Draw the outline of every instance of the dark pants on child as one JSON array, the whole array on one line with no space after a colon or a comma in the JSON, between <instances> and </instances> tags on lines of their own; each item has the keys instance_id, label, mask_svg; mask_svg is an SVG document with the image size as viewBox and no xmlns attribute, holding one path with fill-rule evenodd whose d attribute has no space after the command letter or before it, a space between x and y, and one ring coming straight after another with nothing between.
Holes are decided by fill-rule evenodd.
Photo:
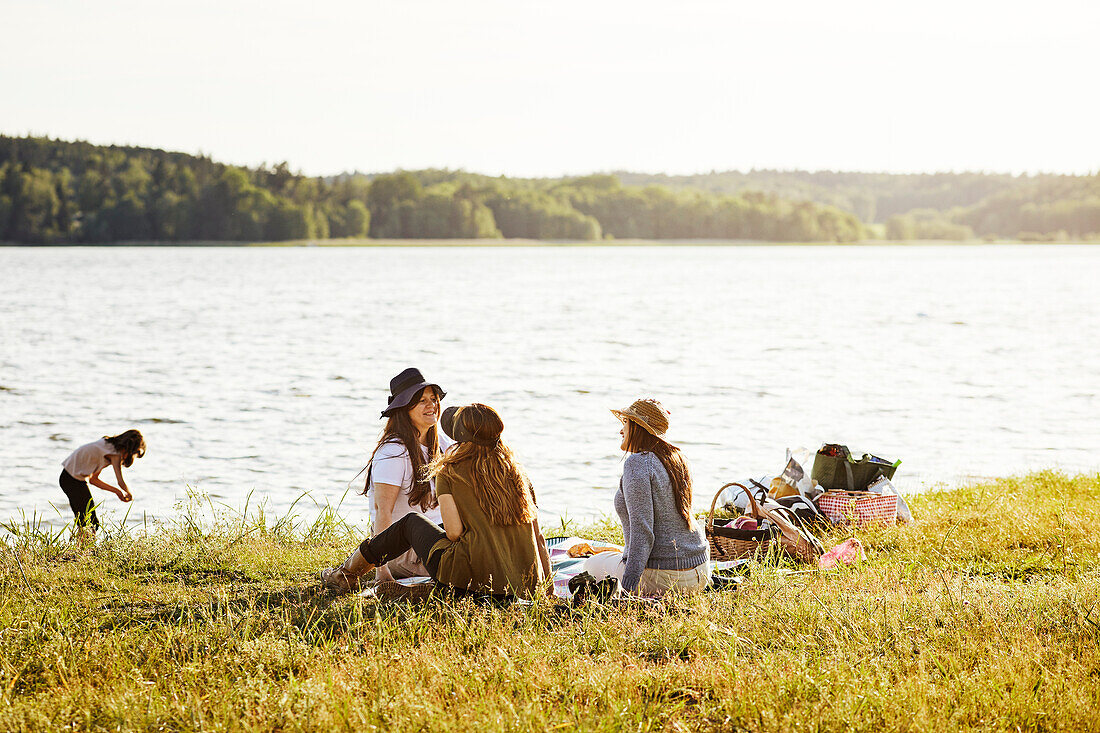
<instances>
[{"instance_id":1,"label":"dark pants on child","mask_svg":"<svg viewBox=\"0 0 1100 733\"><path fill-rule=\"evenodd\" d=\"M94 509L92 498L88 484L74 477L63 469L59 478L59 484L69 500L70 505L76 517L76 524L80 527L90 526L97 530L100 525Z\"/></svg>"},{"instance_id":2,"label":"dark pants on child","mask_svg":"<svg viewBox=\"0 0 1100 733\"><path fill-rule=\"evenodd\" d=\"M412 548L428 570L433 580L438 580L437 574L440 561L441 552L429 557L432 547L441 539L447 537L444 530L421 514L411 513L401 518L379 534L362 542L359 549L362 555L373 565L379 566L403 554Z\"/></svg>"}]
</instances>

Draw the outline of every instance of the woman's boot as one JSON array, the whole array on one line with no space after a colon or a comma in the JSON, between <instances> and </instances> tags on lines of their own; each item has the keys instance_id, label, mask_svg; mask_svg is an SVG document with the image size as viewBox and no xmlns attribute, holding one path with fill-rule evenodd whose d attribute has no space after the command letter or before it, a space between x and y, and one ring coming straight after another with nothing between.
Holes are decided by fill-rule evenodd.
<instances>
[{"instance_id":1,"label":"woman's boot","mask_svg":"<svg viewBox=\"0 0 1100 733\"><path fill-rule=\"evenodd\" d=\"M320 576L323 584L328 588L339 593L347 593L359 590L361 586L360 577L376 567L367 561L358 548L357 548L340 567L325 570L321 571Z\"/></svg>"}]
</instances>

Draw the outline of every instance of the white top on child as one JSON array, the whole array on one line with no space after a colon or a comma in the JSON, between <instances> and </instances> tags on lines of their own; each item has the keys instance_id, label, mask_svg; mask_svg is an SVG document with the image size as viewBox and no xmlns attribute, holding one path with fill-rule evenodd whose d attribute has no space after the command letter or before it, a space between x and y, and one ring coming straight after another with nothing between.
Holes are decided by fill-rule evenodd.
<instances>
[{"instance_id":1,"label":"white top on child","mask_svg":"<svg viewBox=\"0 0 1100 733\"><path fill-rule=\"evenodd\" d=\"M400 487L402 494L397 499L391 516L393 523L410 513L419 513L437 524L442 524L442 518L438 506L428 510L422 510L419 504L411 505L407 498L413 486L412 464L405 445L398 441L391 441L380 446L374 454L371 464L371 496L369 512L372 526L376 524L377 512L374 489L375 484L387 484ZM440 451L446 451L454 442L440 430L436 430ZM430 458L427 446L420 446L425 462ZM435 481L431 480L431 490L435 492Z\"/></svg>"},{"instance_id":2,"label":"white top on child","mask_svg":"<svg viewBox=\"0 0 1100 733\"><path fill-rule=\"evenodd\" d=\"M64 468L70 475L79 480L86 481L93 474L107 467L110 463L107 454L119 454L119 450L104 438L100 438L99 440L86 444L78 448L69 455L62 464Z\"/></svg>"}]
</instances>

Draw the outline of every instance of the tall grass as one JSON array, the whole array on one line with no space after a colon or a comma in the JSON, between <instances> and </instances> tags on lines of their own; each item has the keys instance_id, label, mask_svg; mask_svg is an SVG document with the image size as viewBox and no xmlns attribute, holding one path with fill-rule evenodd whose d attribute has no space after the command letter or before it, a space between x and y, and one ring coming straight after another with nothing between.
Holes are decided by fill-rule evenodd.
<instances>
[{"instance_id":1,"label":"tall grass","mask_svg":"<svg viewBox=\"0 0 1100 733\"><path fill-rule=\"evenodd\" d=\"M1067 476L1046 472L911 498L917 524L855 532L869 549L866 565L821 573L789 575L772 565L756 565L741 589L668 600L663 608L586 606L577 610L547 601L524 607L484 607L467 600L435 600L416 605L327 596L314 580L316 570L340 561L358 539L334 509L304 523L288 513L274 518L251 500L244 510L201 520L184 508L174 522L140 531L116 525L92 546L73 545L32 518L7 529L0 567L0 730L754 730L1084 730L1100 728L1100 541L1092 530L1100 519L1100 476ZM616 540L613 524L584 533Z\"/></svg>"}]
</instances>

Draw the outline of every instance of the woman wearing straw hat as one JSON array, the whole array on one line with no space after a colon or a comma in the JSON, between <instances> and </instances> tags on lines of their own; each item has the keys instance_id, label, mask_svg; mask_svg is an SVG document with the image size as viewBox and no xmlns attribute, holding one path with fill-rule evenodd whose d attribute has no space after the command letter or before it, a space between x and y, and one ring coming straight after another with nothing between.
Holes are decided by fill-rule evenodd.
<instances>
[{"instance_id":1,"label":"woman wearing straw hat","mask_svg":"<svg viewBox=\"0 0 1100 733\"><path fill-rule=\"evenodd\" d=\"M480 403L460 408L448 408L441 420L443 428L459 445L436 459L429 466L429 475L435 478L444 529L419 514L409 513L372 538L364 540L341 567L323 571L320 576L328 588L345 593L358 587L361 575L412 549L423 559L430 575L436 582L458 589L499 596L534 596L550 573L549 557L538 526L534 497L529 480L507 445L500 438L504 425L496 411Z\"/></svg>"},{"instance_id":2,"label":"woman wearing straw hat","mask_svg":"<svg viewBox=\"0 0 1100 733\"><path fill-rule=\"evenodd\" d=\"M702 591L710 582L709 548L702 529L691 517L691 477L681 451L664 438L669 425L668 413L657 400L640 398L627 408L611 411L622 421L622 450L627 452L619 488L614 497L614 505L623 527L625 548L621 556L616 553L601 553L590 560L588 569L594 576L611 575L618 577L624 590L646 596L660 595L671 590L690 593Z\"/></svg>"},{"instance_id":3,"label":"woman wearing straw hat","mask_svg":"<svg viewBox=\"0 0 1100 733\"><path fill-rule=\"evenodd\" d=\"M370 515L373 531L377 534L408 514L420 514L438 525L442 521L433 481L426 476L426 466L453 444L437 427L440 411L440 402L446 394L439 385L426 381L418 369L409 367L391 380L387 407L382 412L382 417L387 419L380 438L372 454L363 493L370 497ZM383 580L429 575L427 569L416 553L411 551L392 560L379 570L378 579Z\"/></svg>"}]
</instances>

